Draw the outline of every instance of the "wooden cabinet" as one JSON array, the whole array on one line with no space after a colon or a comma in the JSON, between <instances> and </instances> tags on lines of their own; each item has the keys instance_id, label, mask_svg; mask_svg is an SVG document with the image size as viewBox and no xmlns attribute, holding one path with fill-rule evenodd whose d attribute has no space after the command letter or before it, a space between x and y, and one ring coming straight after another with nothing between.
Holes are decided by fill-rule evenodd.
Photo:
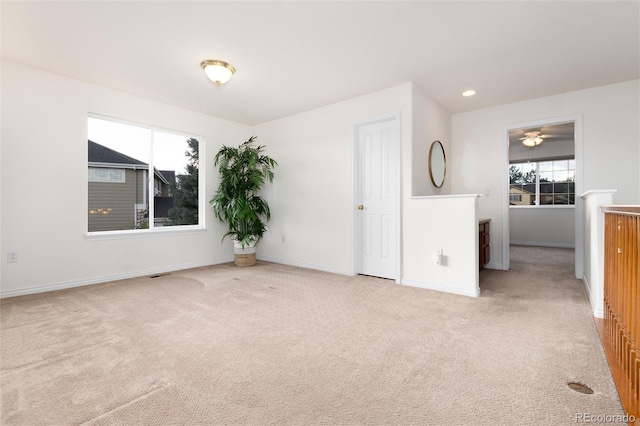
<instances>
[{"instance_id":1,"label":"wooden cabinet","mask_svg":"<svg viewBox=\"0 0 640 426\"><path fill-rule=\"evenodd\" d=\"M479 223L479 269L482 270L486 264L490 261L490 225L491 219L482 219Z\"/></svg>"}]
</instances>

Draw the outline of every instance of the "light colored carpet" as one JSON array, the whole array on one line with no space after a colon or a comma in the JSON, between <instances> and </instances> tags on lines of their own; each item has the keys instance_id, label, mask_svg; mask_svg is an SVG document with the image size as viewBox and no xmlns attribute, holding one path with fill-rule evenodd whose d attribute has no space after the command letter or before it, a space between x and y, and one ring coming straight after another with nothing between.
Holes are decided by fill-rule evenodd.
<instances>
[{"instance_id":1,"label":"light colored carpet","mask_svg":"<svg viewBox=\"0 0 640 426\"><path fill-rule=\"evenodd\" d=\"M155 278L142 278L1 300L1 424L6 425L62 425L293 424L552 425L575 424L576 414L614 415L623 413L591 316L582 283L572 277L572 250L514 248L511 272L484 270L481 274L482 297L472 298L395 285L392 281L361 276L349 277L264 262L249 268L238 268L228 264L182 271ZM568 389L568 381L579 381L595 389L591 396Z\"/></svg>"}]
</instances>

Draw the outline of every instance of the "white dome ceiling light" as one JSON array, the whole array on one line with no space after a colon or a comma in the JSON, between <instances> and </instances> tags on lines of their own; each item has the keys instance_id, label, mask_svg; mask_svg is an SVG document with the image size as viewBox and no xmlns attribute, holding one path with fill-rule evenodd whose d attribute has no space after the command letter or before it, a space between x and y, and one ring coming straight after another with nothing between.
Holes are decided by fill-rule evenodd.
<instances>
[{"instance_id":1,"label":"white dome ceiling light","mask_svg":"<svg viewBox=\"0 0 640 426\"><path fill-rule=\"evenodd\" d=\"M235 72L235 68L231 65L226 62L218 60L205 60L201 62L201 67L205 73L208 78L218 86L225 83L229 81Z\"/></svg>"}]
</instances>

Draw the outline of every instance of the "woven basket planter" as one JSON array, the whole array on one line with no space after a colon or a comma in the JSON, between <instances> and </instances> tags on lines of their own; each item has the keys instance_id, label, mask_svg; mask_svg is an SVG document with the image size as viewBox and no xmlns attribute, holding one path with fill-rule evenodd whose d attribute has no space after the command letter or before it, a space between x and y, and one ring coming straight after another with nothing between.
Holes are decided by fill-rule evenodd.
<instances>
[{"instance_id":1,"label":"woven basket planter","mask_svg":"<svg viewBox=\"0 0 640 426\"><path fill-rule=\"evenodd\" d=\"M243 247L238 241L234 241L234 264L237 266L252 266L256 264L256 255L255 242L250 245Z\"/></svg>"},{"instance_id":2,"label":"woven basket planter","mask_svg":"<svg viewBox=\"0 0 640 426\"><path fill-rule=\"evenodd\" d=\"M251 253L247 254L235 254L234 263L237 266L243 267L246 266L252 266L256 264L256 254L254 253Z\"/></svg>"}]
</instances>

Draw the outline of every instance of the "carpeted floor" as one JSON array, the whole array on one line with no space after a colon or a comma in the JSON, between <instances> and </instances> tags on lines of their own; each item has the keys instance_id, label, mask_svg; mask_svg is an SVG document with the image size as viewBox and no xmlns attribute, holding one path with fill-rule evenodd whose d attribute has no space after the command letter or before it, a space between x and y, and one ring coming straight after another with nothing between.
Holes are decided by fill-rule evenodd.
<instances>
[{"instance_id":1,"label":"carpeted floor","mask_svg":"<svg viewBox=\"0 0 640 426\"><path fill-rule=\"evenodd\" d=\"M623 412L591 316L582 282L573 278L573 250L513 247L511 272L484 270L481 274L481 298L472 298L396 285L391 281L362 276L350 277L263 262L252 268L238 268L228 264L182 271L155 278L148 277L1 300L1 424L6 425L149 425L270 424L571 425L580 413L615 416ZM570 381L582 382L594 390L592 396L575 392L566 385Z\"/></svg>"}]
</instances>

